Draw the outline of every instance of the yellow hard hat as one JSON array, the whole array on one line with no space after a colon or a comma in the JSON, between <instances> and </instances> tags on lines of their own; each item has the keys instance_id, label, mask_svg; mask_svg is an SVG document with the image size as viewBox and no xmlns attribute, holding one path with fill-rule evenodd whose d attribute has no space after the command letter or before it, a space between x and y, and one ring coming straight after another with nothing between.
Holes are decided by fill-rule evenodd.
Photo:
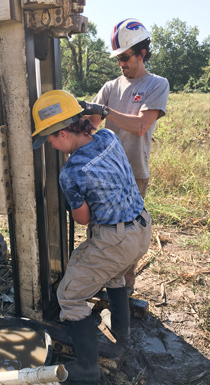
<instances>
[{"instance_id":1,"label":"yellow hard hat","mask_svg":"<svg viewBox=\"0 0 210 385\"><path fill-rule=\"evenodd\" d=\"M79 119L77 115L81 113L83 109L79 104L73 95L63 90L52 90L45 93L38 98L34 104L32 111L32 113L35 125L35 130L32 136L39 134L41 136L45 136L64 128Z\"/></svg>"}]
</instances>

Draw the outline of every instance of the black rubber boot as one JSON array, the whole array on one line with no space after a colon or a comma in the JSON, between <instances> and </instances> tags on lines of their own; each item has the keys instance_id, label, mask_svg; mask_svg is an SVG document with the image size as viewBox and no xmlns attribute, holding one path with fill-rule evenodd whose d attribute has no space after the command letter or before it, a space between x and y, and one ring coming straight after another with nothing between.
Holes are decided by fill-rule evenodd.
<instances>
[{"instance_id":1,"label":"black rubber boot","mask_svg":"<svg viewBox=\"0 0 210 385\"><path fill-rule=\"evenodd\" d=\"M116 339L125 347L129 341L130 337L130 315L129 302L127 294L127 287L122 287L113 289L107 288L107 291L110 302L110 307L111 315L108 309L104 309L101 313L102 320L105 324L110 330Z\"/></svg>"},{"instance_id":2,"label":"black rubber boot","mask_svg":"<svg viewBox=\"0 0 210 385\"><path fill-rule=\"evenodd\" d=\"M79 321L66 321L69 328L77 357L77 359L73 361L70 361L65 364L65 367L68 372L68 377L67 381L80 381L93 383L98 381L101 375L98 363L99 357L97 338L94 323L91 315Z\"/></svg>"}]
</instances>

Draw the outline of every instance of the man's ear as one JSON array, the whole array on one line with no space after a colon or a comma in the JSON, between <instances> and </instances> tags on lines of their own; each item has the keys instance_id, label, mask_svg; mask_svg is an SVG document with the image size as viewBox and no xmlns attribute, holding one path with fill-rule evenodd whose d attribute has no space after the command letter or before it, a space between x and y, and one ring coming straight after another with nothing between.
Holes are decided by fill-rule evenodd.
<instances>
[{"instance_id":1,"label":"man's ear","mask_svg":"<svg viewBox=\"0 0 210 385\"><path fill-rule=\"evenodd\" d=\"M146 49L142 49L141 52L140 57L143 58L144 58L147 52Z\"/></svg>"}]
</instances>

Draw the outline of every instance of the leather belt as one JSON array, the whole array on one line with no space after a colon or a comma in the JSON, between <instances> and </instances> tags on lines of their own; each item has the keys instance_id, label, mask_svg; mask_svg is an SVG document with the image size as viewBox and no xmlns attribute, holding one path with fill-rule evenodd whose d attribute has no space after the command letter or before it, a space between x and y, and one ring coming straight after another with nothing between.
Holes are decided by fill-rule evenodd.
<instances>
[{"instance_id":1,"label":"leather belt","mask_svg":"<svg viewBox=\"0 0 210 385\"><path fill-rule=\"evenodd\" d=\"M146 221L140 213L134 220L138 221L136 222L141 222L141 225L144 227L148 226L147 225ZM124 222L124 226L127 227L129 227L133 225L134 224L133 220L131 221ZM117 227L117 224L107 224L104 226L115 228ZM144 207L143 210L147 212L147 211Z\"/></svg>"}]
</instances>

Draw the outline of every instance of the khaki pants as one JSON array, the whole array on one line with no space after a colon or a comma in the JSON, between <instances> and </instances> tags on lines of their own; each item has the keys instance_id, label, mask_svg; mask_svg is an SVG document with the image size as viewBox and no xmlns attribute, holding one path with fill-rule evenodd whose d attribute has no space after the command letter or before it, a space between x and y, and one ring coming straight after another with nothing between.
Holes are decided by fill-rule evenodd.
<instances>
[{"instance_id":1,"label":"khaki pants","mask_svg":"<svg viewBox=\"0 0 210 385\"><path fill-rule=\"evenodd\" d=\"M122 223L117 224L115 228L101 225L94 225L88 229L88 233L87 240L74 250L67 266L65 274L59 285L57 292L58 301L61 308L60 317L61 321L65 319L76 321L84 318L90 315L91 310L86 301L86 299L93 297L102 287L116 288L125 286L124 273L146 253L149 247L151 236L151 220L150 215L147 211L143 210L141 214L147 222L147 226L143 227L140 222L134 220L132 225L126 226Z\"/></svg>"},{"instance_id":2,"label":"khaki pants","mask_svg":"<svg viewBox=\"0 0 210 385\"><path fill-rule=\"evenodd\" d=\"M136 179L136 183L139 189L141 195L143 199L145 198L148 185L149 181L149 178L145 178L147 179Z\"/></svg>"},{"instance_id":3,"label":"khaki pants","mask_svg":"<svg viewBox=\"0 0 210 385\"><path fill-rule=\"evenodd\" d=\"M133 287L135 283L135 271L137 264L133 265L132 266L126 273L125 276L126 286L131 287ZM144 199L146 195L146 191L148 186L149 178L145 178L147 179L136 179L136 183L139 189L141 195L143 199Z\"/></svg>"}]
</instances>

